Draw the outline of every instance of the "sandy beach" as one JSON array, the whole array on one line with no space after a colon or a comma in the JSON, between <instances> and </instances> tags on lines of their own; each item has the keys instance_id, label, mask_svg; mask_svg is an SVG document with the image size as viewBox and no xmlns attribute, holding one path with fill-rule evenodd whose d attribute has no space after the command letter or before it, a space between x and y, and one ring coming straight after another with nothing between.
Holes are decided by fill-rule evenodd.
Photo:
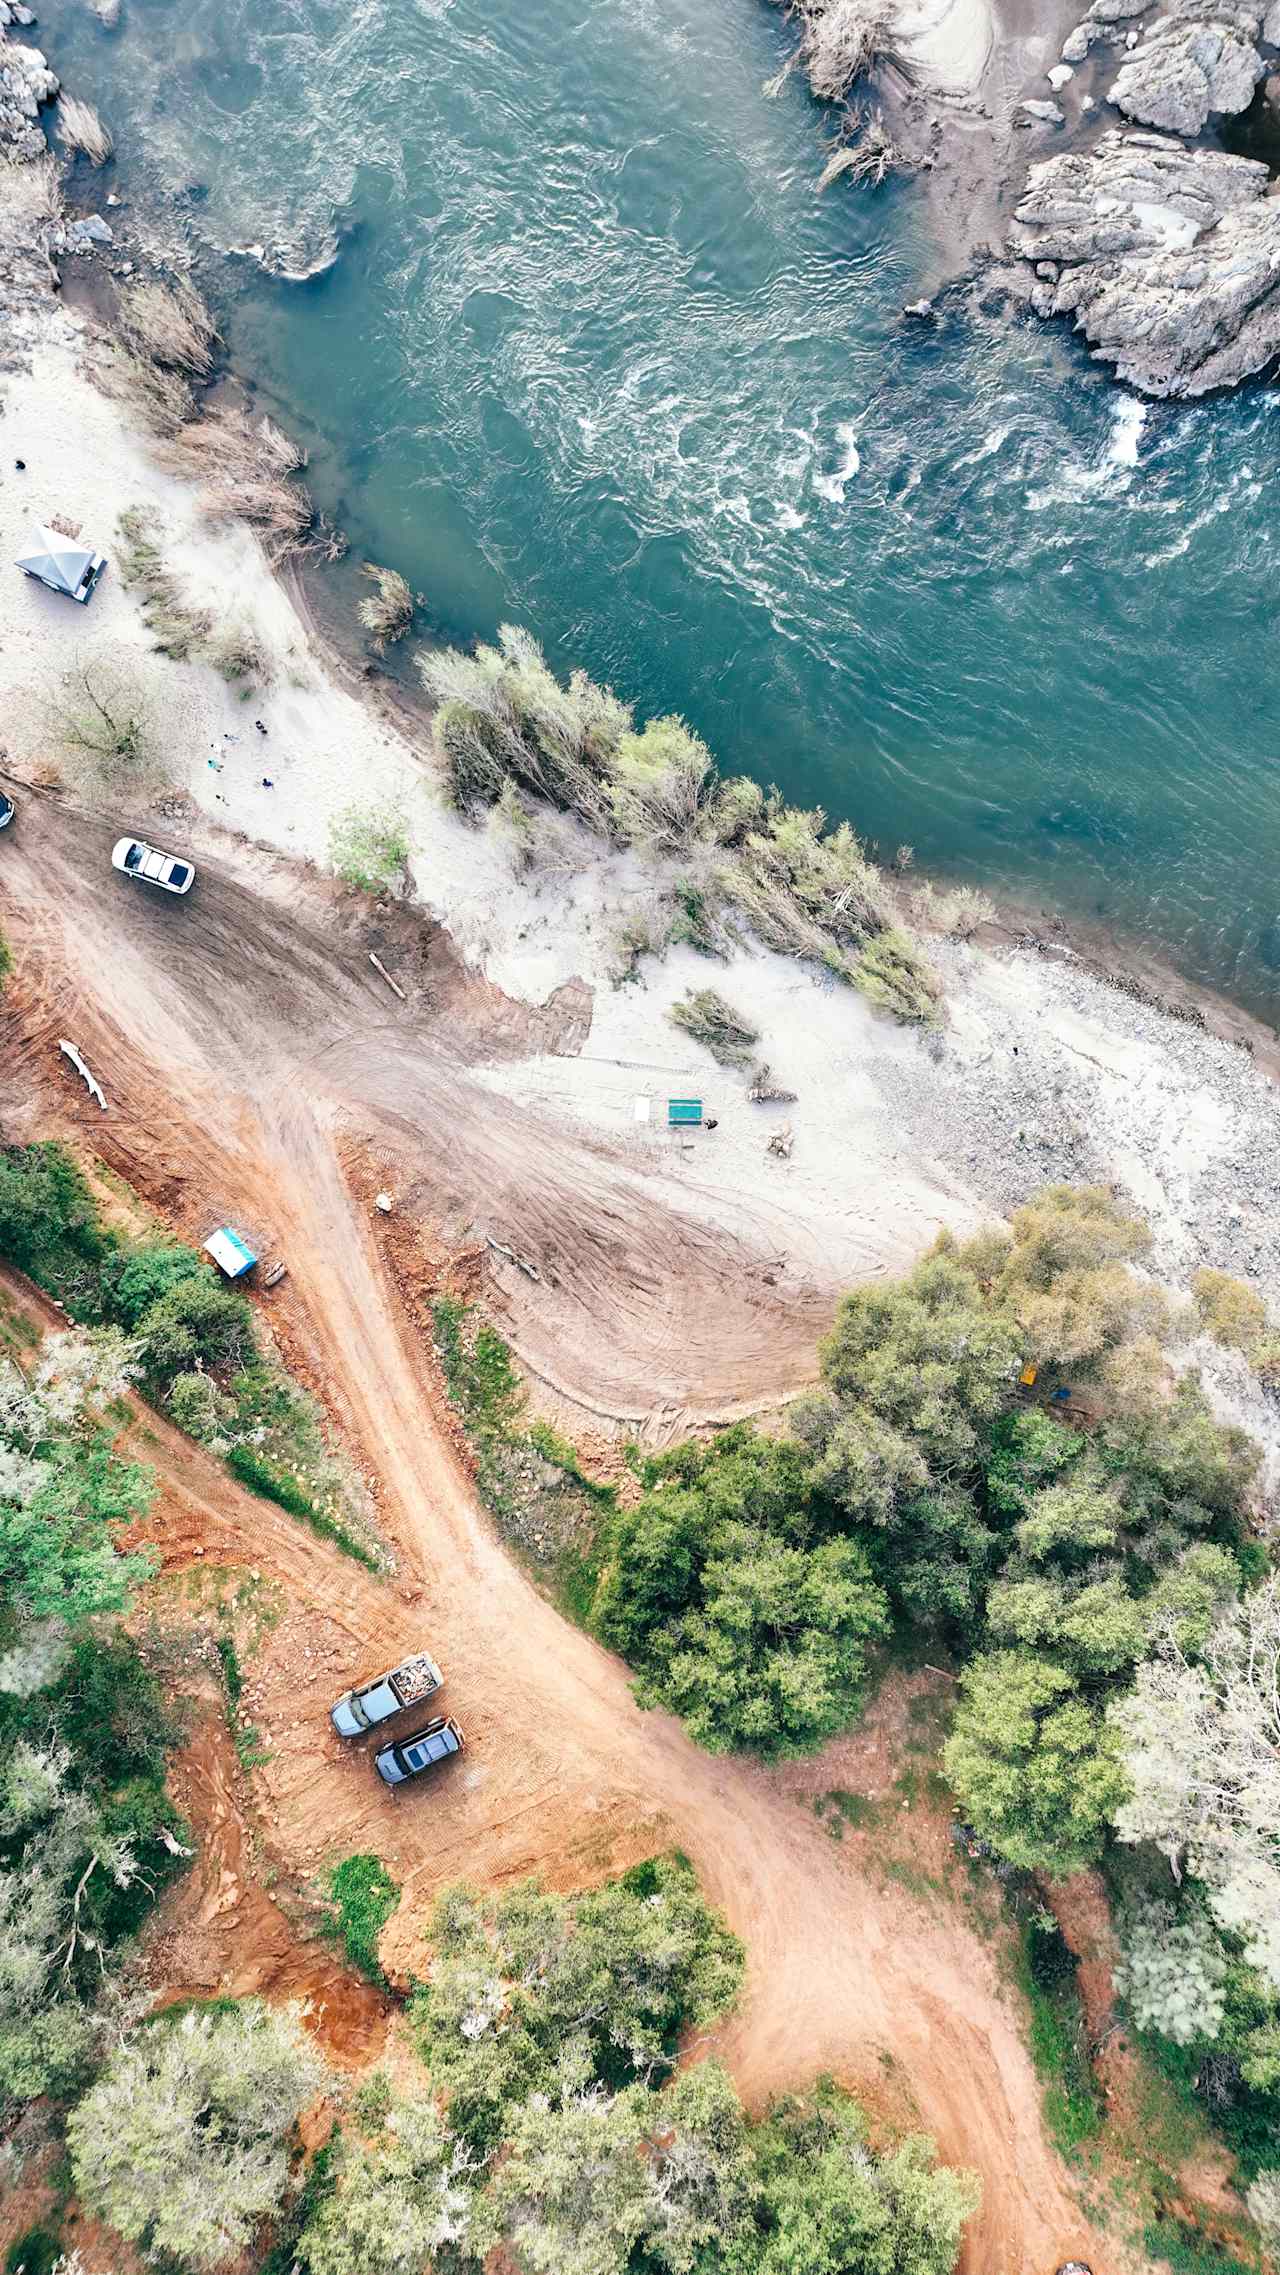
<instances>
[{"instance_id":1,"label":"sandy beach","mask_svg":"<svg viewBox=\"0 0 1280 2275\"><path fill-rule=\"evenodd\" d=\"M409 899L448 932L463 966L520 1005L541 1005L571 982L588 994L590 1023L573 1047L473 1064L472 1077L524 1117L609 1158L621 1174L778 1263L821 1312L849 1282L902 1268L946 1226L962 1235L1053 1179L1112 1181L1152 1222L1155 1270L1177 1289L1201 1263L1245 1274L1272 1302L1280 1300L1280 1213L1275 1209L1280 1110L1274 1083L1241 1047L1129 998L1079 964L1023 948L930 944L946 986L945 1022L933 1035L902 1030L824 974L764 951L713 964L682 947L642 963L636 984L617 985L619 930L657 897L653 874L553 816L528 859L495 822L476 829L446 807L429 745L412 743L375 699L361 700L316 642L249 531L208 517L195 487L168 472L84 372L84 319L50 302L32 340L29 366L5 382L0 547L11 562L32 522L63 513L110 555L121 512L142 507L184 589L216 615L252 622L271 672L247 699L207 666L157 655L136 599L112 568L84 611L9 569L0 583L0 680L7 776L14 786L60 780L71 803L84 799L62 723L84 675L126 681L159 733L166 783L111 804L114 821L243 867L256 847L325 869L334 821L351 807L403 816L412 848ZM760 1032L759 1052L795 1105L750 1104L745 1072L721 1068L666 1016L686 989L713 983ZM512 1335L533 1345L528 1282L497 1253L490 1270L508 1293ZM1243 1373L1223 1389L1271 1443L1276 1423ZM667 1099L698 1095L715 1130L668 1131ZM607 1417L612 1403L541 1352L540 1370ZM768 1137L784 1121L794 1137L788 1160L768 1151ZM750 1403L765 1406L780 1388L765 1372ZM18 817L25 835L40 830L39 802ZM616 1401L619 1419L644 1402Z\"/></svg>"}]
</instances>

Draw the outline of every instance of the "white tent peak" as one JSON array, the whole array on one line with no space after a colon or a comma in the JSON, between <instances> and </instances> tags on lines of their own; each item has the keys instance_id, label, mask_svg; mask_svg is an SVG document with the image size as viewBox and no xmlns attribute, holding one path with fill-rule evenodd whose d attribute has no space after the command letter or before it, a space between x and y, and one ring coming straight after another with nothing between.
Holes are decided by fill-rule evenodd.
<instances>
[{"instance_id":1,"label":"white tent peak","mask_svg":"<svg viewBox=\"0 0 1280 2275\"><path fill-rule=\"evenodd\" d=\"M16 566L54 589L77 599L85 598L105 563L104 558L83 545L43 525L38 525L27 547L18 557Z\"/></svg>"}]
</instances>

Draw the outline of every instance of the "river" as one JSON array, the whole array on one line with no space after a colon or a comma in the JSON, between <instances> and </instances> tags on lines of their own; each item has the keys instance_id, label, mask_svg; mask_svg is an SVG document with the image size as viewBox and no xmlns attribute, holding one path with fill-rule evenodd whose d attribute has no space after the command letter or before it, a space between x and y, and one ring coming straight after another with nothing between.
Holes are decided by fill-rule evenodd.
<instances>
[{"instance_id":1,"label":"river","mask_svg":"<svg viewBox=\"0 0 1280 2275\"><path fill-rule=\"evenodd\" d=\"M1145 406L1092 366L1074 338L955 294L933 328L902 321L901 308L936 265L918 185L814 192L826 123L798 76L765 93L793 41L766 0L128 0L119 30L104 33L83 0L49 0L42 33L69 87L97 102L116 134L121 187L160 189L204 249L265 245L300 270L338 241L334 265L303 283L280 280L244 254L223 267L220 296L232 351L312 448L312 488L364 556L396 566L424 596L431 634L469 642L511 619L534 629L559 667L581 664L648 710L682 711L724 763L849 818L887 854L908 843L920 864L1131 935L1270 1018L1280 1017L1280 723L1275 664L1280 395L1261 387L1189 408Z\"/></svg>"}]
</instances>

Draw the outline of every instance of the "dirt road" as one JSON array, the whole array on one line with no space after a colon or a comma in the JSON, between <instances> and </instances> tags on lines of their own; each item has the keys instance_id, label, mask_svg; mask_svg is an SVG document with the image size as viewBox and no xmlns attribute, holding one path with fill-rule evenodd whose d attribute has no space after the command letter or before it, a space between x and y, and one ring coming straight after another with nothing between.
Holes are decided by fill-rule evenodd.
<instances>
[{"instance_id":1,"label":"dirt road","mask_svg":"<svg viewBox=\"0 0 1280 2275\"><path fill-rule=\"evenodd\" d=\"M0 1020L0 1115L10 1136L48 1127L52 1086L98 1148L196 1236L224 1214L289 1258L286 1322L378 1482L380 1515L404 1559L397 1582L381 1584L233 1486L219 1467L162 1427L148 1451L168 1484L162 1540L179 1563L199 1528L210 1554L268 1569L286 1582L290 1610L262 1656L248 1705L273 1750L258 1778L263 1839L286 1869L373 1847L416 1899L460 1872L487 1882L538 1868L565 1885L666 1840L679 1843L748 1946L750 1975L741 2011L718 2039L746 2095L755 2102L822 2069L881 2088L886 2054L946 2157L978 2168L986 2195L965 2247L967 2269L1047 2274L1067 2256L1114 2268L1117 2254L1082 2219L1040 2122L1038 2084L990 1955L958 1909L859 1874L800 1801L794 1776L699 1754L672 1720L636 1711L623 1669L541 1599L492 1535L432 1405L427 1361L339 1167L341 1140L387 1144L439 1198L438 1215L486 1210L495 1236L558 1259L562 1295L545 1313L548 1366L572 1374L583 1337L596 1338L595 1386L654 1385L654 1400L699 1407L789 1387L811 1362L812 1335L832 1291L765 1277L777 1227L694 1220L608 1154L501 1108L476 1075L485 1054L520 1047L518 1019L455 971L430 934L383 939L411 993L401 1009L366 963L371 919L324 908L281 867L247 890L223 867L204 869L189 906L148 897L106 869L107 831L41 808L2 849L0 914L18 965ZM359 1752L339 1749L323 1713L336 1688L424 1639L440 1656L469 1749L424 1792L386 1793ZM58 1036L78 1043L108 1092L104 1117L58 1068Z\"/></svg>"}]
</instances>

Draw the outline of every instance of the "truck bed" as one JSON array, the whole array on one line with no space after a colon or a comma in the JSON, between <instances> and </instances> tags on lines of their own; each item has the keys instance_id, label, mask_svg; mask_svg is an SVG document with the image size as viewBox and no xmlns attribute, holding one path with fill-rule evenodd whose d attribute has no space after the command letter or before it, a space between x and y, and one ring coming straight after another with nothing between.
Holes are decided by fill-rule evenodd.
<instances>
[{"instance_id":1,"label":"truck bed","mask_svg":"<svg viewBox=\"0 0 1280 2275\"><path fill-rule=\"evenodd\" d=\"M435 1670L428 1654L420 1654L405 1660L394 1670L391 1680L395 1692L406 1707L431 1695L435 1687Z\"/></svg>"}]
</instances>

